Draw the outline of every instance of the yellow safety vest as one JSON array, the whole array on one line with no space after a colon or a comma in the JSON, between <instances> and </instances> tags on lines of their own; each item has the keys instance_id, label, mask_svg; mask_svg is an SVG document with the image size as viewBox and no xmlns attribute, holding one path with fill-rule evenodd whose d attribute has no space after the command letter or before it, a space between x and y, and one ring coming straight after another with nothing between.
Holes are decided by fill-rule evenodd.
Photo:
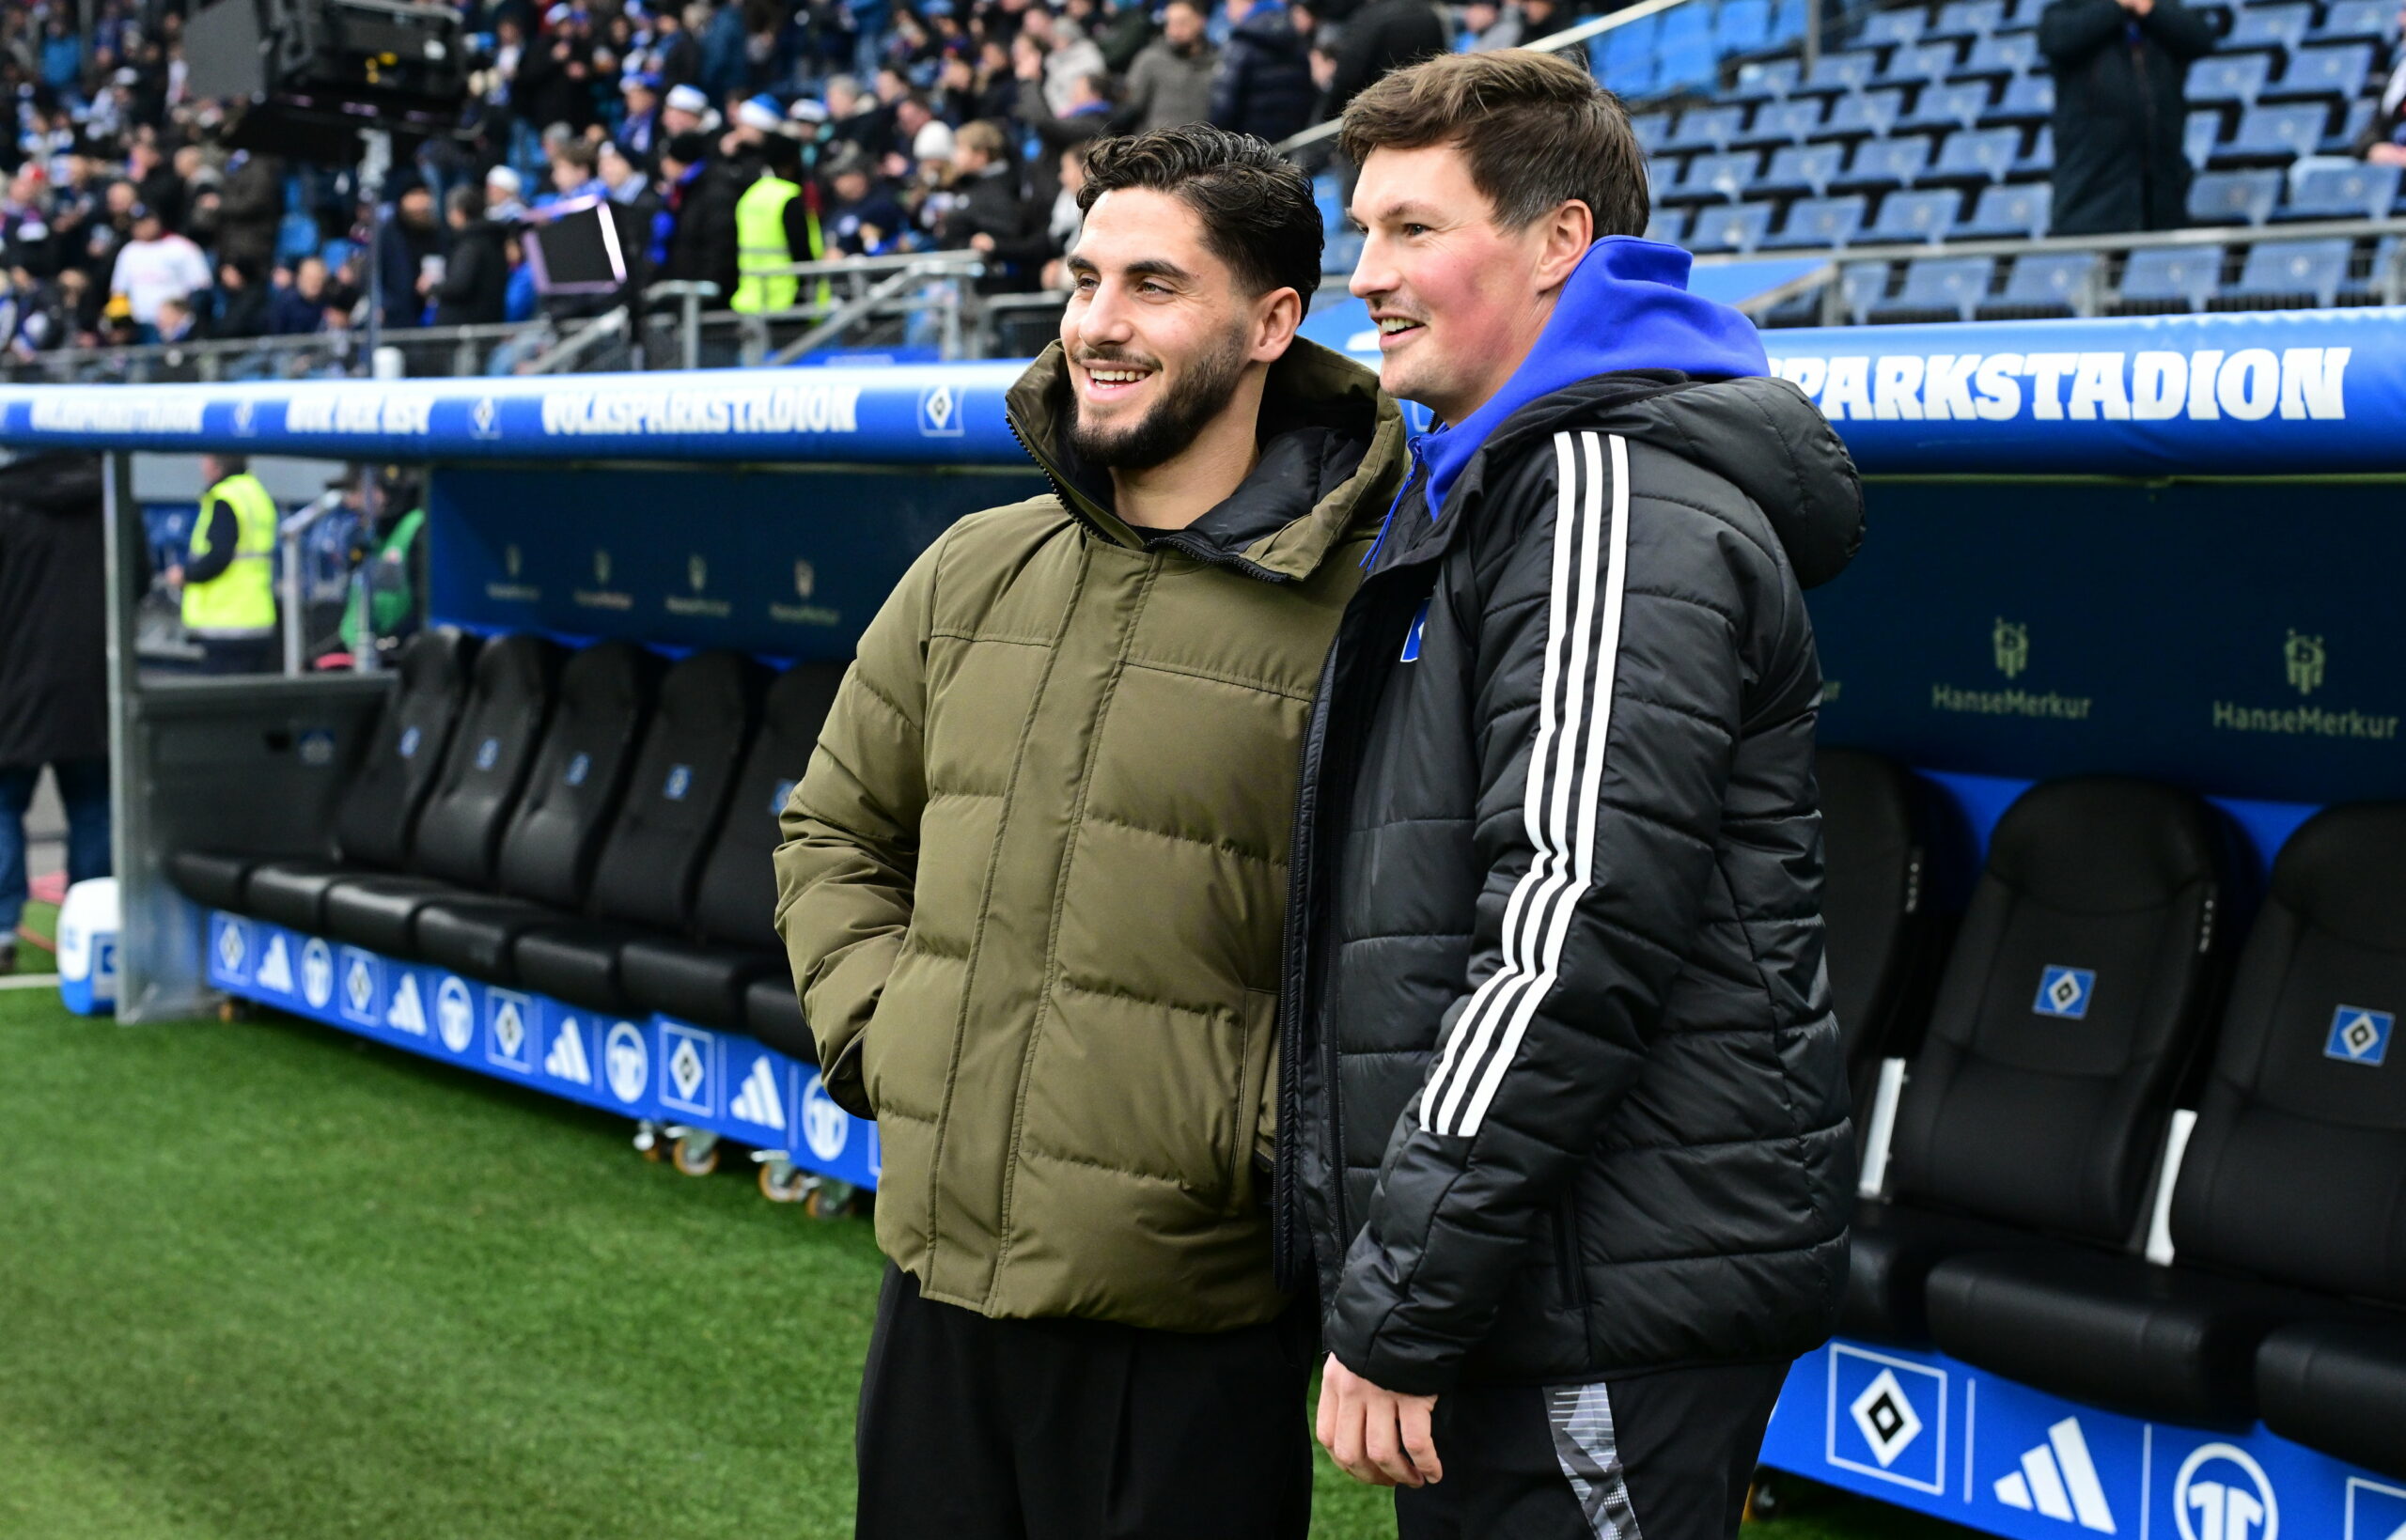
<instances>
[{"instance_id":1,"label":"yellow safety vest","mask_svg":"<svg viewBox=\"0 0 2406 1540\"><path fill-rule=\"evenodd\" d=\"M742 314L791 309L797 303L800 283L793 275L772 272L799 260L788 245L783 221L785 207L803 191L797 183L771 175L762 175L740 197L735 210L739 283L729 307Z\"/></svg>"},{"instance_id":2,"label":"yellow safety vest","mask_svg":"<svg viewBox=\"0 0 2406 1540\"><path fill-rule=\"evenodd\" d=\"M212 553L209 539L209 508L221 499L233 510L239 530L232 563L215 579L184 585L180 615L187 630L203 635L227 636L273 634L277 618L271 567L279 516L273 500L255 475L245 473L222 479L204 495L191 551L195 561Z\"/></svg>"}]
</instances>

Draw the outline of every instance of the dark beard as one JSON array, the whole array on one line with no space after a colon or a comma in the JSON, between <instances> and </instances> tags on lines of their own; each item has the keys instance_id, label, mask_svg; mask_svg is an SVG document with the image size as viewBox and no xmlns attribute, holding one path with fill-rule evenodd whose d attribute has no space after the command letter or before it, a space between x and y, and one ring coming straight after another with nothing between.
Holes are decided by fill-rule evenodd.
<instances>
[{"instance_id":1,"label":"dark beard","mask_svg":"<svg viewBox=\"0 0 2406 1540\"><path fill-rule=\"evenodd\" d=\"M1223 347L1198 360L1178 389L1169 392L1133 427L1114 434L1098 431L1086 422L1074 386L1070 396L1070 444L1082 462L1098 467L1136 471L1155 468L1186 450L1205 426L1226 410L1242 377L1245 362L1242 332L1232 330Z\"/></svg>"}]
</instances>

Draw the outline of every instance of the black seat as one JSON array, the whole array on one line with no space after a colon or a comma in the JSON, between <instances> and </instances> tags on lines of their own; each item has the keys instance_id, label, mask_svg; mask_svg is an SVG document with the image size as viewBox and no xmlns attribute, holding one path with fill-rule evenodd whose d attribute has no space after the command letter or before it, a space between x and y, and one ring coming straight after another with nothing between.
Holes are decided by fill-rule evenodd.
<instances>
[{"instance_id":1,"label":"black seat","mask_svg":"<svg viewBox=\"0 0 2406 1540\"><path fill-rule=\"evenodd\" d=\"M2192 793L2150 783L2104 778L2051 782L2029 790L1999 820L1898 1109L1890 1159L1891 1202L1865 1206L1852 1231L1851 1275L1841 1329L1850 1334L1916 1345L1928 1339L1923 1290L1929 1268L1948 1253L2056 1235L2112 1248L2133 1241L2177 1088L2209 1017L2220 947L2217 910L2227 891L2231 847L2216 814Z\"/></svg>"},{"instance_id":2,"label":"black seat","mask_svg":"<svg viewBox=\"0 0 2406 1540\"><path fill-rule=\"evenodd\" d=\"M789 966L772 926L777 890L772 859L780 837L778 820L788 796L806 767L845 670L842 664L804 664L789 668L770 688L759 730L753 740L699 882L692 912L698 941L664 937L632 940L621 951L620 967L627 993L638 1004L701 1024L741 1031L747 1025L747 993L754 981L770 976L790 985Z\"/></svg>"},{"instance_id":3,"label":"black seat","mask_svg":"<svg viewBox=\"0 0 2406 1540\"><path fill-rule=\"evenodd\" d=\"M2268 1421L2286 1437L2400 1467L2398 1402L2318 1396L2324 1384L2397 1394L2398 1310L2406 1307L2406 1211L2396 1199L2406 1184L2406 1052L2393 1046L2391 1026L2406 997L2406 802L2327 809L2293 833L2274 864L2269 897L2245 946L2169 1210L2174 1266L2042 1250L2011 1256L1967 1254L1939 1266L1929 1280L1929 1320L1939 1345L1964 1360L2064 1394L2144 1416L2212 1426L2245 1426L2256 1415L2258 1382ZM2311 1322L2320 1329L2267 1341L2279 1326Z\"/></svg>"},{"instance_id":4,"label":"black seat","mask_svg":"<svg viewBox=\"0 0 2406 1540\"><path fill-rule=\"evenodd\" d=\"M560 675L560 648L541 637L520 634L490 642L477 661L468 698L437 786L417 822L412 840L411 873L352 876L330 884L322 902L325 929L345 941L391 955L409 951L414 916L424 905L464 887L476 890L490 885L497 848L527 779L549 719Z\"/></svg>"},{"instance_id":5,"label":"black seat","mask_svg":"<svg viewBox=\"0 0 2406 1540\"><path fill-rule=\"evenodd\" d=\"M412 956L497 983L514 982L511 945L523 930L569 917L582 907L596 860L622 795L660 681L658 658L633 643L610 642L583 648L562 674L558 701L524 792L500 848L493 894L454 893L431 899L417 910L410 937Z\"/></svg>"},{"instance_id":6,"label":"black seat","mask_svg":"<svg viewBox=\"0 0 2406 1540\"><path fill-rule=\"evenodd\" d=\"M1958 818L1949 818L1944 799L1929 794L1902 767L1881 755L1856 750L1824 747L1816 755L1824 849L1823 910L1826 959L1831 990L1855 1096L1860 1128L1881 1059L1910 1051L1910 1037L1925 1019L1948 931L1946 896L1960 886L1968 860L1960 848L1969 840Z\"/></svg>"},{"instance_id":7,"label":"black seat","mask_svg":"<svg viewBox=\"0 0 2406 1540\"><path fill-rule=\"evenodd\" d=\"M445 628L432 628L410 638L395 666L398 680L335 810L335 842L343 858L268 862L238 852L180 852L168 858L168 874L190 900L221 910L254 910L250 888L269 867L301 879L318 874L351 876L363 866L397 868L409 852L409 834L435 785L477 656L477 639ZM315 925L315 900L311 900L307 917Z\"/></svg>"},{"instance_id":8,"label":"black seat","mask_svg":"<svg viewBox=\"0 0 2406 1540\"><path fill-rule=\"evenodd\" d=\"M816 1043L803 1016L793 981L788 972L781 971L774 974L755 979L746 989L744 1029L760 1041L804 1063L817 1064Z\"/></svg>"},{"instance_id":9,"label":"black seat","mask_svg":"<svg viewBox=\"0 0 2406 1540\"><path fill-rule=\"evenodd\" d=\"M639 1008L623 988L617 959L622 945L644 935L690 931L694 890L722 817L758 710L762 670L748 658L728 651L695 654L671 670L633 767L624 800L591 882L591 918L530 926L516 938L511 950L518 983L592 1010L624 1014Z\"/></svg>"}]
</instances>

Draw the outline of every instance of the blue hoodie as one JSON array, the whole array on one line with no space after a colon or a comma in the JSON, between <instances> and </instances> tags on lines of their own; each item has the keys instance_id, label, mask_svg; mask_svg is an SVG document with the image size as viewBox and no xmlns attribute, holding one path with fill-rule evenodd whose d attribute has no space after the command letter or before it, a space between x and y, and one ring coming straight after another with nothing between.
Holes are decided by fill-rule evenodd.
<instances>
[{"instance_id":1,"label":"blue hoodie","mask_svg":"<svg viewBox=\"0 0 2406 1540\"><path fill-rule=\"evenodd\" d=\"M1680 247L1615 235L1596 241L1566 281L1552 315L1528 356L1498 392L1461 422L1415 438L1412 454L1427 468L1426 493L1431 519L1439 517L1450 488L1491 434L1523 407L1544 396L1601 374L1641 369L1670 370L1707 379L1763 376L1770 370L1758 330L1741 312L1686 291L1691 257Z\"/></svg>"}]
</instances>

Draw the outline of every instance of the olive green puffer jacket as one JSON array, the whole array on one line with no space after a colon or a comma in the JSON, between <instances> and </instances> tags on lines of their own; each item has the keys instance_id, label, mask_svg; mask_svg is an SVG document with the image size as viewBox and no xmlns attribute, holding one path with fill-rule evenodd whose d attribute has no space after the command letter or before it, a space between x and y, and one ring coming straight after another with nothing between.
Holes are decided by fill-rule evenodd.
<instances>
[{"instance_id":1,"label":"olive green puffer jacket","mask_svg":"<svg viewBox=\"0 0 2406 1540\"><path fill-rule=\"evenodd\" d=\"M880 1247L933 1299L1000 1317L1082 1316L1178 1330L1226 1330L1273 1318L1285 1302L1271 1281L1269 1222L1253 1159L1274 1129L1276 1004L1298 745L1329 642L1403 464L1403 424L1367 370L1301 340L1269 373L1258 467L1228 500L1182 531L1142 538L1111 513L1108 474L1078 466L1064 443L1068 381L1057 346L1039 358L1007 397L1009 419L1056 492L963 519L920 557L867 630L807 771L783 813L777 917L834 1099L878 1121L883 1159L876 1223Z\"/></svg>"}]
</instances>

